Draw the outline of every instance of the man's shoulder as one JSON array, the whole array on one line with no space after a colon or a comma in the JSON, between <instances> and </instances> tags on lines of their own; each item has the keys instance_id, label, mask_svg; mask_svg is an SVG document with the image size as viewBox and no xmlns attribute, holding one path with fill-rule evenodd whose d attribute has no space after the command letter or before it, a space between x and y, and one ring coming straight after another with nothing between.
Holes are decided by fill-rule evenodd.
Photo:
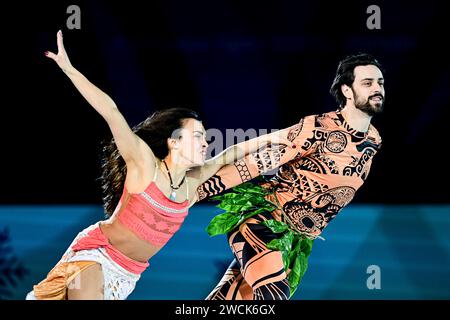
<instances>
[{"instance_id":1,"label":"man's shoulder","mask_svg":"<svg viewBox=\"0 0 450 320\"><path fill-rule=\"evenodd\" d=\"M334 126L337 119L337 116L335 111L332 111L328 112L309 115L304 117L302 120L305 122L310 123L313 127L326 128L332 126Z\"/></svg>"},{"instance_id":2,"label":"man's shoulder","mask_svg":"<svg viewBox=\"0 0 450 320\"><path fill-rule=\"evenodd\" d=\"M303 121L310 123L312 127L319 128L325 128L331 130L334 128L339 128L342 124L342 118L338 115L339 111L335 110L337 111L332 111L316 114L309 115L303 118ZM370 125L368 131L367 138L376 144L382 144L382 139L377 129L371 124Z\"/></svg>"},{"instance_id":3,"label":"man's shoulder","mask_svg":"<svg viewBox=\"0 0 450 320\"><path fill-rule=\"evenodd\" d=\"M381 136L376 128L371 124L370 125L368 131L368 139L370 139L377 144L381 144L382 143L382 139Z\"/></svg>"}]
</instances>

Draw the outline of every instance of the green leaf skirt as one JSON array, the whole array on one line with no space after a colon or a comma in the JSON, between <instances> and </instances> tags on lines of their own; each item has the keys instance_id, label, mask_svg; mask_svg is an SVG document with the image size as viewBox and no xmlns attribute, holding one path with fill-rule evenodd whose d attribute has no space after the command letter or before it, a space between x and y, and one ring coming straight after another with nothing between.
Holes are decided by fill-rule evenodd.
<instances>
[{"instance_id":1,"label":"green leaf skirt","mask_svg":"<svg viewBox=\"0 0 450 320\"><path fill-rule=\"evenodd\" d=\"M266 212L270 213L276 209L281 209L279 205L273 203L265 198L275 191L266 189L255 183L247 182L233 188L231 192L210 198L213 200L220 201L217 207L225 211L213 218L207 227L206 230L210 236L215 236L221 234L226 234L238 227L250 217ZM271 219L260 222L274 233L282 234L276 239L271 240L267 245L269 249L281 251L282 255L284 267L288 276L288 280L290 287L291 297L295 293L308 266L308 261L312 248L313 240L293 230L288 224L274 219Z\"/></svg>"}]
</instances>

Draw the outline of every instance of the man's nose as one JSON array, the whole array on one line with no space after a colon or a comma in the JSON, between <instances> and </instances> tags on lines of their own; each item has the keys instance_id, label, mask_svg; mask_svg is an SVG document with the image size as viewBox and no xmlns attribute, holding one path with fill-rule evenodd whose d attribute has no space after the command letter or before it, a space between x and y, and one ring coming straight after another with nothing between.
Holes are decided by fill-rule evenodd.
<instances>
[{"instance_id":1,"label":"man's nose","mask_svg":"<svg viewBox=\"0 0 450 320\"><path fill-rule=\"evenodd\" d=\"M374 83L373 87L372 85L372 89L374 93L374 94L379 93L381 94L382 90L382 86L378 83Z\"/></svg>"}]
</instances>

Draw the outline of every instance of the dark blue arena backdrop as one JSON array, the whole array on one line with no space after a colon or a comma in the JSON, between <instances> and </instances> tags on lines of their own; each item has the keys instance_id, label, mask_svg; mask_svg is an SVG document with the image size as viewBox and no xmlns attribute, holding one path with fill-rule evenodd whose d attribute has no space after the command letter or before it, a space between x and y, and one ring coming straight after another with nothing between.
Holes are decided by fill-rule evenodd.
<instances>
[{"instance_id":1,"label":"dark blue arena backdrop","mask_svg":"<svg viewBox=\"0 0 450 320\"><path fill-rule=\"evenodd\" d=\"M450 100L450 59L448 13L440 2L428 1L415 4L408 1L390 2L367 1L353 2L301 1L156 1L36 1L2 4L2 65L0 235L0 299L23 299L32 286L44 278L79 231L97 220L104 219L99 180L101 143L112 138L106 122L88 104L54 63L44 57L45 50L56 51L56 30L63 29L66 49L73 65L112 97L130 124L135 125L157 109L178 106L189 107L199 112L206 128L215 128L225 133L226 129L280 129L294 124L303 116L336 110L337 104L328 92L339 60L347 55L362 52L372 53L385 67L386 111L372 120L383 138L383 145L373 164L369 177L354 199L323 232L324 241L316 240L307 273L293 299L450 299L450 205L448 195L448 139ZM204 230L210 220L219 210L208 200L193 207L182 228L162 251L155 256L129 299L174 299L203 300L215 286L232 257L225 236L209 238ZM69 5L77 5L81 13L79 29L68 29ZM370 29L368 6L376 4L380 10L380 28ZM370 285L374 271L380 276L377 288Z\"/></svg>"}]
</instances>

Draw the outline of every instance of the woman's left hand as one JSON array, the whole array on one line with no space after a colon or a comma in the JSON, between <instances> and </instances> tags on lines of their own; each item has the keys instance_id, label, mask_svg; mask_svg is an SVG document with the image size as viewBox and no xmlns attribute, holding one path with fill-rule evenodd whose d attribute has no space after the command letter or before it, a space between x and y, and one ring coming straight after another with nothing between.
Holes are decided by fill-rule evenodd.
<instances>
[{"instance_id":1,"label":"woman's left hand","mask_svg":"<svg viewBox=\"0 0 450 320\"><path fill-rule=\"evenodd\" d=\"M296 145L291 141L284 137L283 135L276 132L275 132L268 134L265 140L266 143L269 144L285 145L288 147L292 148L296 148Z\"/></svg>"}]
</instances>

